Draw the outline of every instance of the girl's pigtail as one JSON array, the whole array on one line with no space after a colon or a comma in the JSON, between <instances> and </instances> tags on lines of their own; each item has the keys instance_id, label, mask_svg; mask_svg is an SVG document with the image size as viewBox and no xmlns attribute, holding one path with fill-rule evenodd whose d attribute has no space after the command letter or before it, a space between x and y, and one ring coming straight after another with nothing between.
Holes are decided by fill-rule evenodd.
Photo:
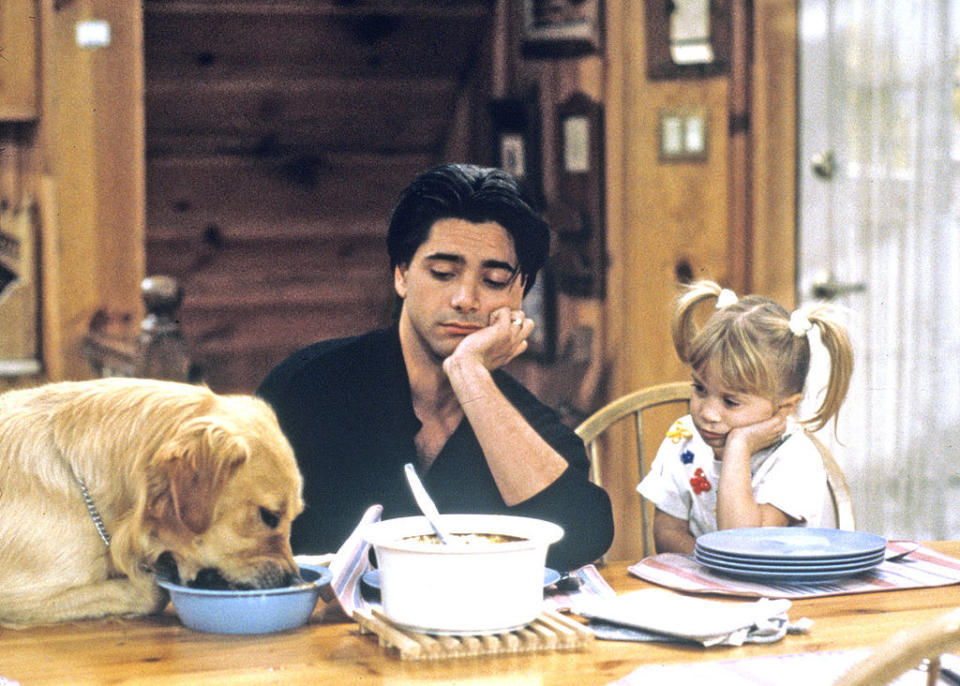
<instances>
[{"instance_id":1,"label":"girl's pigtail","mask_svg":"<svg viewBox=\"0 0 960 686\"><path fill-rule=\"evenodd\" d=\"M820 304L806 311L806 316L819 330L821 341L830 355L830 370L823 401L814 415L808 421L811 425L810 430L816 431L823 427L829 420L837 415L849 389L853 370L853 347L847 331L836 318L833 309L826 305Z\"/></svg>"},{"instance_id":2,"label":"girl's pigtail","mask_svg":"<svg viewBox=\"0 0 960 686\"><path fill-rule=\"evenodd\" d=\"M671 322L671 333L675 349L682 363L689 365L691 358L690 344L697 333L694 320L694 313L698 304L711 297L719 298L723 290L719 285L711 281L701 281L688 285L678 299L674 310Z\"/></svg>"}]
</instances>

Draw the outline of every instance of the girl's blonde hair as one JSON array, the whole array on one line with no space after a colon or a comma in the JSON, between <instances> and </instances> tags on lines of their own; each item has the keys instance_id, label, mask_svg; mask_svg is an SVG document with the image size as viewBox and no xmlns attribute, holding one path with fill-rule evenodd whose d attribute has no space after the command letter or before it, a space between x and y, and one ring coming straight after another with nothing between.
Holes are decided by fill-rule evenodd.
<instances>
[{"instance_id":1,"label":"girl's blonde hair","mask_svg":"<svg viewBox=\"0 0 960 686\"><path fill-rule=\"evenodd\" d=\"M853 350L849 336L836 317L836 312L826 304L818 304L791 314L778 304L763 296L750 295L720 306L698 330L694 318L696 306L709 299L720 299L723 288L711 281L701 281L688 286L677 301L672 320L671 329L674 345L680 359L698 373L710 372L718 376L717 381L732 390L775 399L803 392L810 365L811 350L807 329L816 326L831 361L829 377L823 401L812 417L800 421L815 432L837 415L848 391L853 368ZM733 295L727 291L723 299Z\"/></svg>"}]
</instances>

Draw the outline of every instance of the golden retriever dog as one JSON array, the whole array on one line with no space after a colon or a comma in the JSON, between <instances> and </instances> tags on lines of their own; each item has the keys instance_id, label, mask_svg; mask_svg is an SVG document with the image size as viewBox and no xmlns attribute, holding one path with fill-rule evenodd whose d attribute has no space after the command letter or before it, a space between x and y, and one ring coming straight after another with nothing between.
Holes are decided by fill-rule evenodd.
<instances>
[{"instance_id":1,"label":"golden retriever dog","mask_svg":"<svg viewBox=\"0 0 960 686\"><path fill-rule=\"evenodd\" d=\"M161 571L187 585L239 588L264 588L288 585L299 578L289 542L291 521L302 511L302 480L291 448L267 403L247 395L219 395L202 386L143 379L114 378L52 384L0 394L0 625L16 627L114 615L143 615L163 610L169 598L154 580Z\"/></svg>"}]
</instances>

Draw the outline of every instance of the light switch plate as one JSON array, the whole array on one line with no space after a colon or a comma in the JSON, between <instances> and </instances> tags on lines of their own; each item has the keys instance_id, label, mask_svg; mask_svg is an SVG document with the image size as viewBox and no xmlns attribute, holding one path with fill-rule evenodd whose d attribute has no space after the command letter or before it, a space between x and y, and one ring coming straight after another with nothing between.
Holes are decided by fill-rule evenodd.
<instances>
[{"instance_id":1,"label":"light switch plate","mask_svg":"<svg viewBox=\"0 0 960 686\"><path fill-rule=\"evenodd\" d=\"M664 162L677 162L706 161L708 151L708 113L705 107L688 106L661 108L658 112L659 127L658 132L659 159Z\"/></svg>"}]
</instances>

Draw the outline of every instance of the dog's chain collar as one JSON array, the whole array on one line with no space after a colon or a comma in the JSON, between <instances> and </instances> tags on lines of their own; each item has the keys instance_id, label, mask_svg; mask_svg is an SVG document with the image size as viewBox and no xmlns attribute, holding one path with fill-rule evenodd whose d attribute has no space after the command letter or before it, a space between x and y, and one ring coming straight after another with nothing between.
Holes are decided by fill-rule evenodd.
<instances>
[{"instance_id":1,"label":"dog's chain collar","mask_svg":"<svg viewBox=\"0 0 960 686\"><path fill-rule=\"evenodd\" d=\"M107 547L109 548L111 544L111 538L97 509L83 479L75 474L74 477L79 486L86 508L90 516L93 521L99 535Z\"/></svg>"}]
</instances>

